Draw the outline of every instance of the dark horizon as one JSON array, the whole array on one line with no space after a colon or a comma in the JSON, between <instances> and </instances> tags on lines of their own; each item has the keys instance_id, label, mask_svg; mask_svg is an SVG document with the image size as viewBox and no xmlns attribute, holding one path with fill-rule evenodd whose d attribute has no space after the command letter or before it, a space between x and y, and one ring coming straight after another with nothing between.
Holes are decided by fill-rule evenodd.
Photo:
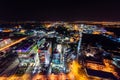
<instances>
[{"instance_id":1,"label":"dark horizon","mask_svg":"<svg viewBox=\"0 0 120 80\"><path fill-rule=\"evenodd\" d=\"M0 21L120 21L120 7L119 2L110 2L112 1L107 2L103 1L105 2L86 1L82 2L84 1L79 2L73 1L43 1L37 2L27 1L29 2L21 1L22 2L16 1L1 1L0 4Z\"/></svg>"}]
</instances>

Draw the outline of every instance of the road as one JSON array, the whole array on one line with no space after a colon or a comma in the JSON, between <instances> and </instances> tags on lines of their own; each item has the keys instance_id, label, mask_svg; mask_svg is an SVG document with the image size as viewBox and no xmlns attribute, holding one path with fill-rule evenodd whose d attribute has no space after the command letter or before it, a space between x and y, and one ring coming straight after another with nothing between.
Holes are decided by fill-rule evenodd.
<instances>
[{"instance_id":1,"label":"road","mask_svg":"<svg viewBox=\"0 0 120 80\"><path fill-rule=\"evenodd\" d=\"M15 45L15 44L19 43L24 40L28 38L27 37L23 37L25 38L22 38L18 40L17 40L14 42L5 46L5 47L0 48L0 51L4 50L10 47L11 46Z\"/></svg>"}]
</instances>

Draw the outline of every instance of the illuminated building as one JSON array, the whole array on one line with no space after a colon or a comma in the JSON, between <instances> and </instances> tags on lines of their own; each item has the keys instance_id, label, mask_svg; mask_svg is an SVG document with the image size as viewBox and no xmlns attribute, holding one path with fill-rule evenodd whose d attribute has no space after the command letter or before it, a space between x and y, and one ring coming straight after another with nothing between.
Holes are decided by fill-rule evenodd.
<instances>
[{"instance_id":1,"label":"illuminated building","mask_svg":"<svg viewBox=\"0 0 120 80\"><path fill-rule=\"evenodd\" d=\"M0 47L1 48L7 45L8 44L9 44L13 41L9 38L7 39L1 40L0 43L1 44Z\"/></svg>"},{"instance_id":2,"label":"illuminated building","mask_svg":"<svg viewBox=\"0 0 120 80\"><path fill-rule=\"evenodd\" d=\"M52 52L51 53L52 50L51 45L52 44L48 42L48 43L43 44L43 46L39 48L38 52L40 61L41 64L45 64L47 67L50 61L50 56ZM46 45L46 46L45 47L45 45Z\"/></svg>"},{"instance_id":3,"label":"illuminated building","mask_svg":"<svg viewBox=\"0 0 120 80\"><path fill-rule=\"evenodd\" d=\"M30 51L32 50L35 45L36 44L32 41L24 40L26 41L24 41L15 49L18 54L20 58L24 58L29 56Z\"/></svg>"}]
</instances>

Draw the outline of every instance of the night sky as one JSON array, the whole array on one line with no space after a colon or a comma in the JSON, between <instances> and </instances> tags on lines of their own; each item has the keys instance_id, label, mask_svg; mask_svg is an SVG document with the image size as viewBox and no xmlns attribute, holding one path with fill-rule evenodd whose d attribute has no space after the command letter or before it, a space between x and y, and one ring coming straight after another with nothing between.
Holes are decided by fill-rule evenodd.
<instances>
[{"instance_id":1,"label":"night sky","mask_svg":"<svg viewBox=\"0 0 120 80\"><path fill-rule=\"evenodd\" d=\"M53 0L43 1L39 0L39 2L35 0L31 1L29 0L21 1L15 0L17 1L5 0L0 0L0 21L21 21L32 20L39 21L57 21L55 20L62 21L67 21L84 20L89 20L96 21L94 20L101 21L119 21L120 19L120 2L110 1L104 1L98 2L98 0L94 1L91 0L87 1L78 1L80 2L73 0L74 1L66 0L63 1Z\"/></svg>"}]
</instances>

